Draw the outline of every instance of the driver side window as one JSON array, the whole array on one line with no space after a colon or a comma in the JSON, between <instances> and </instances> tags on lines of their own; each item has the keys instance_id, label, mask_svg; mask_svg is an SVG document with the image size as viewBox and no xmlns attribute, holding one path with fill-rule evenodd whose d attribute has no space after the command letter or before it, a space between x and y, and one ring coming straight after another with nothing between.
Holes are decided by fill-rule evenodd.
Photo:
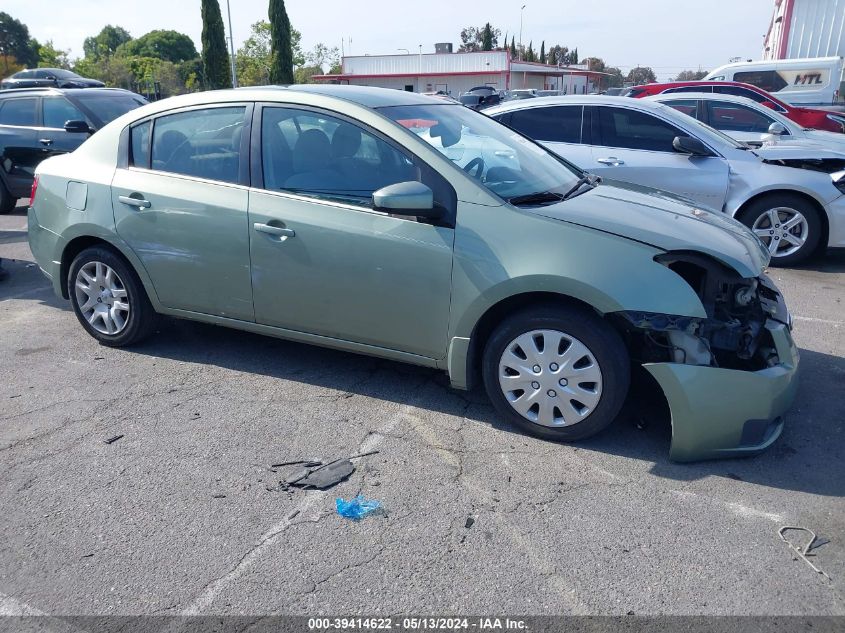
<instances>
[{"instance_id":1,"label":"driver side window","mask_svg":"<svg viewBox=\"0 0 845 633\"><path fill-rule=\"evenodd\" d=\"M262 110L262 164L264 188L367 207L372 207L372 193L386 186L407 181L419 181L429 186L435 192L435 203L448 208L448 184L428 166L360 126L343 119L315 111L269 106Z\"/></svg>"}]
</instances>

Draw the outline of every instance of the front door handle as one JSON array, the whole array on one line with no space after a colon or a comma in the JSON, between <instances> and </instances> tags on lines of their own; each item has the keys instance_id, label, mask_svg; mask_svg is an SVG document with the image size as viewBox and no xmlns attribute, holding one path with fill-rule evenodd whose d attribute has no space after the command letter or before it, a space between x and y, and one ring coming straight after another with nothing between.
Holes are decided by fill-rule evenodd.
<instances>
[{"instance_id":1,"label":"front door handle","mask_svg":"<svg viewBox=\"0 0 845 633\"><path fill-rule=\"evenodd\" d=\"M283 228L261 223L254 223L253 227L256 231L279 237L283 240L289 237L294 237L296 234L293 229Z\"/></svg>"},{"instance_id":2,"label":"front door handle","mask_svg":"<svg viewBox=\"0 0 845 633\"><path fill-rule=\"evenodd\" d=\"M46 146L50 146L55 142L51 139L47 138L42 138L44 139L39 139L39 141L42 145Z\"/></svg>"},{"instance_id":3,"label":"front door handle","mask_svg":"<svg viewBox=\"0 0 845 633\"><path fill-rule=\"evenodd\" d=\"M151 202L145 199L128 196L120 195L117 199L122 203L133 207L140 208L151 208Z\"/></svg>"},{"instance_id":4,"label":"front door handle","mask_svg":"<svg viewBox=\"0 0 845 633\"><path fill-rule=\"evenodd\" d=\"M601 158L597 159L597 162L602 164L609 165L613 166L624 165L624 160L614 157L610 157L606 158Z\"/></svg>"}]
</instances>

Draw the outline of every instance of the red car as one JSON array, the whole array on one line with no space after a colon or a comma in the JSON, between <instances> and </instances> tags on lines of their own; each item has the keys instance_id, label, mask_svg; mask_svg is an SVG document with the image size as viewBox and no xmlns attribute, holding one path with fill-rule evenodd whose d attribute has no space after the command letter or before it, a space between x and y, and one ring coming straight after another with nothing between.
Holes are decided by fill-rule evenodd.
<instances>
[{"instance_id":1,"label":"red car","mask_svg":"<svg viewBox=\"0 0 845 633\"><path fill-rule=\"evenodd\" d=\"M781 101L769 93L753 85L736 82L714 81L689 81L683 82L652 83L628 88L622 95L637 98L659 94L685 92L710 92L735 95L749 98L778 112L806 128L825 130L834 132L845 133L845 112L836 112L819 109L793 106Z\"/></svg>"}]
</instances>

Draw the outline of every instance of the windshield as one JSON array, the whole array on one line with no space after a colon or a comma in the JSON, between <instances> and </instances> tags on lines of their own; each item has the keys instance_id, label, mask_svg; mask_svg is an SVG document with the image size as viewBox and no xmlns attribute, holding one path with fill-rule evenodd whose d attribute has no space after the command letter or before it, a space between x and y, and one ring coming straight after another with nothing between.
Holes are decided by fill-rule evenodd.
<instances>
[{"instance_id":1,"label":"windshield","mask_svg":"<svg viewBox=\"0 0 845 633\"><path fill-rule=\"evenodd\" d=\"M61 69L51 69L50 74L60 79L65 79L76 78L80 76L75 73L69 71Z\"/></svg>"},{"instance_id":2,"label":"windshield","mask_svg":"<svg viewBox=\"0 0 845 633\"><path fill-rule=\"evenodd\" d=\"M512 130L484 115L459 105L423 105L382 107L380 111L432 146L494 193L507 200L542 192L567 193L583 174L578 168Z\"/></svg>"},{"instance_id":3,"label":"windshield","mask_svg":"<svg viewBox=\"0 0 845 633\"><path fill-rule=\"evenodd\" d=\"M88 91L82 91L74 94L74 98L78 105L90 115L99 121L100 125L104 125L124 114L147 103L141 96L128 93L107 93Z\"/></svg>"}]
</instances>

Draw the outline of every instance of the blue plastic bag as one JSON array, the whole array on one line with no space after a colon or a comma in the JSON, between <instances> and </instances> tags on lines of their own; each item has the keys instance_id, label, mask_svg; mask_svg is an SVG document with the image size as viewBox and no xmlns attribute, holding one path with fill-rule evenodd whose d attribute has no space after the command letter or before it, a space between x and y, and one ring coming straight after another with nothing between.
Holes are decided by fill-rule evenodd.
<instances>
[{"instance_id":1,"label":"blue plastic bag","mask_svg":"<svg viewBox=\"0 0 845 633\"><path fill-rule=\"evenodd\" d=\"M381 505L378 501L366 499L361 495L347 501L341 498L336 498L336 506L338 514L344 517L352 519L357 521L378 509Z\"/></svg>"}]
</instances>

